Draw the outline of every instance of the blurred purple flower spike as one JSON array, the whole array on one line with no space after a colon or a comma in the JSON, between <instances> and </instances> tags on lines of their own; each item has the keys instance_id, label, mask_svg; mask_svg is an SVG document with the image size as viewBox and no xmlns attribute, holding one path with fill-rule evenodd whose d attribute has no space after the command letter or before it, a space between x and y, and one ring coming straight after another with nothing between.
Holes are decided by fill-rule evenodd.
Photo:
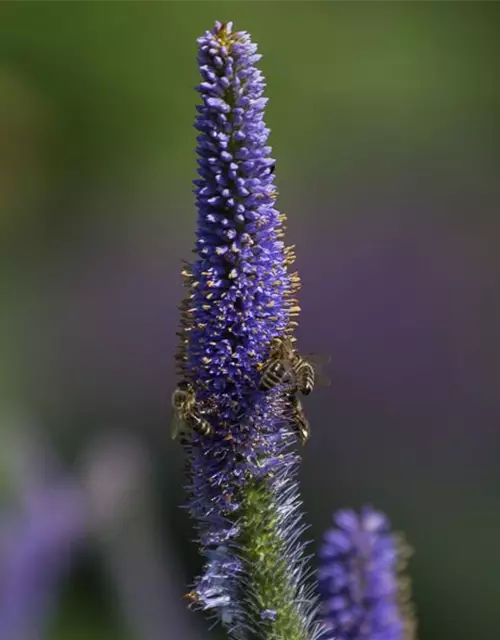
<instances>
[{"instance_id":1,"label":"blurred purple flower spike","mask_svg":"<svg viewBox=\"0 0 500 640\"><path fill-rule=\"evenodd\" d=\"M27 457L36 464L26 466L27 481L21 488L21 508L3 512L0 524L0 640L38 640L44 637L45 626L54 604L60 582L69 566L75 550L85 537L87 529L85 500L81 491L69 480L44 467L45 459L32 460L33 451L29 451ZM25 464L27 458L22 454ZM21 474L18 469L18 481Z\"/></svg>"},{"instance_id":2,"label":"blurred purple flower spike","mask_svg":"<svg viewBox=\"0 0 500 640\"><path fill-rule=\"evenodd\" d=\"M91 442L83 461L83 482L88 499L91 524L102 553L102 561L116 591L128 631L138 640L164 640L171 632L184 640L189 640L198 637L193 620L187 615L178 595L178 576L181 571L173 550L168 554L163 553L169 542L160 531L153 487L152 462L147 450L141 440L123 432L115 433L111 431Z\"/></svg>"},{"instance_id":3,"label":"blurred purple flower spike","mask_svg":"<svg viewBox=\"0 0 500 640\"><path fill-rule=\"evenodd\" d=\"M318 576L322 600L321 615L329 632L323 637L333 640L415 640L415 623L409 600L409 582L400 575L406 563L408 548L401 537L390 532L389 522L385 515L369 507L364 507L359 515L351 510L341 510L333 517L336 527L325 534L325 541L320 553L321 565Z\"/></svg>"}]
</instances>

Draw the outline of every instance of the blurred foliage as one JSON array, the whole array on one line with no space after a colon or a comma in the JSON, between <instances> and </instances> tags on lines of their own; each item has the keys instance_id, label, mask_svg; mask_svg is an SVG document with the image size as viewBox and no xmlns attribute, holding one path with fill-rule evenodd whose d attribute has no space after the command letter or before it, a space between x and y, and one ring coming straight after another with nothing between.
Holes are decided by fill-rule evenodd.
<instances>
[{"instance_id":1,"label":"blurred foliage","mask_svg":"<svg viewBox=\"0 0 500 640\"><path fill-rule=\"evenodd\" d=\"M124 6L114 3L6 3L0 8L0 58L3 68L0 81L9 115L1 124L9 129L9 146L2 145L2 166L9 168L9 189L14 190L15 155L30 153L30 164L24 165L23 178L36 178L32 191L50 188L53 199L77 187L106 188L107 181L131 179L137 188L158 188L163 183L182 189L187 163L193 165L192 128L194 109L193 86L198 82L194 57L196 36L212 23L214 16L233 17L236 23L256 34L264 57L263 66L270 85L269 122L274 129L273 142L280 152L280 163L289 175L309 173L321 161L327 162L329 177L342 182L357 175L358 150L375 151L385 163L380 144L391 150L392 164L419 153L436 157L437 131L442 139L444 126L452 134L488 135L492 122L487 113L500 107L496 78L496 7L465 5L459 8L441 4L323 3L227 3L199 2L188 5L134 2ZM2 206L3 216L17 209L8 202ZM41 176L55 171L56 186ZM25 184L14 192L20 197L28 198ZM315 162L304 161L302 154L315 155ZM320 135L331 130L333 137Z\"/></svg>"}]
</instances>

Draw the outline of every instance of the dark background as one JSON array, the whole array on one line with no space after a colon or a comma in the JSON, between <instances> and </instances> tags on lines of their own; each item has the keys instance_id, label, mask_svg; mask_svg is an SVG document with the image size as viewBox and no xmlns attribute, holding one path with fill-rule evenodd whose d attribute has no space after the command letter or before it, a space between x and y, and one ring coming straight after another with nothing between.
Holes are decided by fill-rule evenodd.
<instances>
[{"instance_id":1,"label":"dark background","mask_svg":"<svg viewBox=\"0 0 500 640\"><path fill-rule=\"evenodd\" d=\"M195 219L191 180L195 173L195 39L217 19L232 20L258 42L271 100L268 109L281 209L289 215L288 241L296 244L303 289L299 344L302 350L330 352L332 387L318 390L306 403L314 434L303 453L302 492L316 547L334 509L371 503L387 512L417 551L410 564L422 640L488 640L499 637L500 561L500 398L499 204L500 12L497 3L230 2L2 3L0 9L0 497L4 524L27 510L25 492L38 494L54 483L80 483L71 507L85 515L87 543L74 554L54 600L47 605L46 637L51 640L209 638L203 619L186 612L182 594L199 566L189 521L182 509L182 453L169 439L170 393L175 383L172 363L181 289L180 260L191 256ZM34 535L58 515L57 499L36 512Z\"/></svg>"}]
</instances>

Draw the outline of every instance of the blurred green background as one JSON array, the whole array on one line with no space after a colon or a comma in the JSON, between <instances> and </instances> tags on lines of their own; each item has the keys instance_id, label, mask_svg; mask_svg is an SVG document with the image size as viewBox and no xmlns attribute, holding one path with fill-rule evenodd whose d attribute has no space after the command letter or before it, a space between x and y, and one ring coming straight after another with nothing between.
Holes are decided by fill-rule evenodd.
<instances>
[{"instance_id":1,"label":"blurred green background","mask_svg":"<svg viewBox=\"0 0 500 640\"><path fill-rule=\"evenodd\" d=\"M202 619L186 612L182 593L199 566L190 523L182 510L182 453L169 442L170 392L175 383L172 360L181 291L180 260L192 251L195 217L191 181L195 174L196 38L216 20L234 20L236 28L248 30L259 45L270 99L267 121L271 128L281 209L289 215L288 241L296 244L302 282L301 350L331 352L331 388L319 390L306 405L315 434L304 452L302 475L303 499L317 544L334 508L368 502L386 511L416 549L411 567L421 640L489 640L499 636L500 540L500 299L499 144L500 122L500 9L496 3L173 2L33 3L0 3L0 492L2 521L27 508L23 495L51 483L54 472L64 487L78 477L85 489L80 506L92 524L88 543L73 554L56 599L47 605L47 639L209 638ZM41 521L55 517L57 501L35 512Z\"/></svg>"}]
</instances>

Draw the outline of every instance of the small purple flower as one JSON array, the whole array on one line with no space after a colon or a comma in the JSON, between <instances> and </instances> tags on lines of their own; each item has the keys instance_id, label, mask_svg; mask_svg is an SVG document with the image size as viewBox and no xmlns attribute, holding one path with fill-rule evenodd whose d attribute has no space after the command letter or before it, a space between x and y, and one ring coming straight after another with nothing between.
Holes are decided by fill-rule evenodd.
<instances>
[{"instance_id":1,"label":"small purple flower","mask_svg":"<svg viewBox=\"0 0 500 640\"><path fill-rule=\"evenodd\" d=\"M271 620L275 620L276 618L276 611L268 609L265 609L265 610L261 612L261 616L262 620L267 620L265 619Z\"/></svg>"},{"instance_id":2,"label":"small purple flower","mask_svg":"<svg viewBox=\"0 0 500 640\"><path fill-rule=\"evenodd\" d=\"M294 442L288 402L281 389L259 391L261 372L274 338L291 337L298 309L294 295L299 286L298 276L289 272L294 251L283 244L284 216L275 208L274 162L267 141L269 131L264 124L264 79L255 65L260 58L247 32L232 32L232 24L216 22L214 28L198 39L198 63L203 82L197 87L201 97L196 124L199 179L195 180L198 217L195 261L184 268L188 294L181 306L182 316L178 359L180 379L191 388L213 431L206 436L193 431L186 440L189 510L197 522L198 538L205 560L205 569L188 596L197 607L214 612L238 638L243 628L256 628L266 637L285 637L289 640L314 640L314 625L310 597L303 585L303 544L298 540L301 530L296 472L299 456L289 448ZM263 610L276 613L261 617Z\"/></svg>"},{"instance_id":3,"label":"small purple flower","mask_svg":"<svg viewBox=\"0 0 500 640\"><path fill-rule=\"evenodd\" d=\"M408 549L401 538L391 533L389 522L385 515L369 507L364 507L359 515L351 510L341 510L333 517L336 527L325 534L325 541L320 553L321 565L318 576L322 602L321 614L328 632L325 637L337 640L413 640L415 631L415 624L409 603L409 583L401 578L400 573L404 567Z\"/></svg>"}]
</instances>

